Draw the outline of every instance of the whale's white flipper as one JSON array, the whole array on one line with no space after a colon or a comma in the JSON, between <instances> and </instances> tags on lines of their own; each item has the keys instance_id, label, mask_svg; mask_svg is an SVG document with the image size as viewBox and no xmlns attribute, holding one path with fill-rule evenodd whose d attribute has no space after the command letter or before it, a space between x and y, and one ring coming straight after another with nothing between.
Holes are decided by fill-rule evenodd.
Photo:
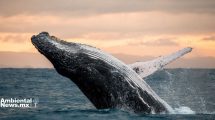
<instances>
[{"instance_id":1,"label":"whale's white flipper","mask_svg":"<svg viewBox=\"0 0 215 120\"><path fill-rule=\"evenodd\" d=\"M166 65L186 54L192 51L192 48L190 47L186 47L188 48L185 48L169 55L160 57L150 61L142 62L137 62L129 65L131 68L143 78L148 76L152 74L158 70L161 69Z\"/></svg>"}]
</instances>

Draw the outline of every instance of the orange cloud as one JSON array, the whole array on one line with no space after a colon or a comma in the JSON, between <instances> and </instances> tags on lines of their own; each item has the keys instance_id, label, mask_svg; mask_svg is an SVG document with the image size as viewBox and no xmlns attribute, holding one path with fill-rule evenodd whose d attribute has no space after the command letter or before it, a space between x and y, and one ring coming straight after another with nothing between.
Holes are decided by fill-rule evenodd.
<instances>
[{"instance_id":1,"label":"orange cloud","mask_svg":"<svg viewBox=\"0 0 215 120\"><path fill-rule=\"evenodd\" d=\"M208 41L215 41L215 36L213 35L212 36L208 36L201 39L203 40Z\"/></svg>"},{"instance_id":2,"label":"orange cloud","mask_svg":"<svg viewBox=\"0 0 215 120\"><path fill-rule=\"evenodd\" d=\"M167 54L171 51L175 51L184 47L190 46L195 48L191 56L215 56L211 51L215 50L213 41L208 42L201 40L203 37L213 35L215 31L215 16L208 14L198 14L194 13L184 14L173 14L161 12L144 12L117 13L99 14L88 16L73 16L37 15L24 15L26 14L12 16L8 17L0 16L0 51L32 52L36 52L30 41L30 39L33 34L37 34L42 31L48 31L50 34L69 41L83 43L92 45L112 53L119 53L142 56L146 55L155 56L163 55ZM194 51L198 51L200 54Z\"/></svg>"},{"instance_id":3,"label":"orange cloud","mask_svg":"<svg viewBox=\"0 0 215 120\"><path fill-rule=\"evenodd\" d=\"M172 14L160 12L133 12L129 13L112 13L99 15L89 16L70 17L68 16L43 15L19 15L7 17L0 16L0 32L10 32L37 33L41 31L48 31L63 37L78 37L94 33L117 33L118 35L125 36L128 34L138 33L144 35L174 34L198 34L213 33L215 30L215 26L214 22L215 20L215 16L210 14L194 14L196 13L188 14Z\"/></svg>"}]
</instances>

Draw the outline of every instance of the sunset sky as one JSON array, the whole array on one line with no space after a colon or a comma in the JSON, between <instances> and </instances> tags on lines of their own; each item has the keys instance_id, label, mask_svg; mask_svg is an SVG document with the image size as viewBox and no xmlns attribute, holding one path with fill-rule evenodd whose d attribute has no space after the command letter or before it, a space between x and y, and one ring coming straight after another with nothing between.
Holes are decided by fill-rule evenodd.
<instances>
[{"instance_id":1,"label":"sunset sky","mask_svg":"<svg viewBox=\"0 0 215 120\"><path fill-rule=\"evenodd\" d=\"M215 0L44 0L0 0L0 54L7 52L26 53L38 53L30 41L31 36L42 31L46 31L55 36L68 41L89 44L113 54L121 54L144 57L145 56L157 57L161 55L165 55L183 48L186 47L192 47L194 48L193 52L185 56L184 59L205 58L215 59ZM3 59L7 62L7 57ZM215 66L215 60L212 64Z\"/></svg>"}]
</instances>

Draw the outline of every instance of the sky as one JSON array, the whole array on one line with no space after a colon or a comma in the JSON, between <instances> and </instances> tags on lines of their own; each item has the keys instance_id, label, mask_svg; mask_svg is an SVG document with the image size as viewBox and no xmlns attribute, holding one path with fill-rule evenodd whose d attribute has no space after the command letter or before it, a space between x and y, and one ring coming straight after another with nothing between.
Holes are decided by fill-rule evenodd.
<instances>
[{"instance_id":1,"label":"sky","mask_svg":"<svg viewBox=\"0 0 215 120\"><path fill-rule=\"evenodd\" d=\"M163 55L169 54L185 47L194 47L193 51L182 58L194 64L190 67L198 66L200 63L202 67L215 67L215 0L128 0L45 0L15 0L11 1L7 0L0 0L0 60L0 67L4 67L5 64L10 67L18 65L8 61L13 58L14 61L19 59L24 53L38 54L37 50L33 46L30 41L31 36L39 33L43 31L46 31L55 36L70 42L75 42L87 44L94 46L112 54L120 56L124 60L128 60L132 58L121 56L139 56L139 58L146 57L157 57ZM31 64L39 64L38 62L42 58L35 58ZM209 60L210 64L208 65L204 64L204 60ZM23 63L23 66L31 66ZM198 62L201 58L203 62Z\"/></svg>"}]
</instances>

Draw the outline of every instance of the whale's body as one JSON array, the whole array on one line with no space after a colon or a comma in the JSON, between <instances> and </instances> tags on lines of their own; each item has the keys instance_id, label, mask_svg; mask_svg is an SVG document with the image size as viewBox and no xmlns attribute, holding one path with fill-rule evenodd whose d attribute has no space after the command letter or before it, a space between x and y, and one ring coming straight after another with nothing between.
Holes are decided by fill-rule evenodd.
<instances>
[{"instance_id":1,"label":"whale's body","mask_svg":"<svg viewBox=\"0 0 215 120\"><path fill-rule=\"evenodd\" d=\"M45 32L43 32L38 35L32 37L32 42L37 49L41 53L49 59L59 74L69 78L74 82L93 104L97 109L116 108L122 109L131 110L135 112L148 113L164 113L171 112L171 107L155 93L147 83L130 67L109 54L102 51L96 48L87 45L75 43L71 43L60 40L52 36Z\"/></svg>"}]
</instances>

